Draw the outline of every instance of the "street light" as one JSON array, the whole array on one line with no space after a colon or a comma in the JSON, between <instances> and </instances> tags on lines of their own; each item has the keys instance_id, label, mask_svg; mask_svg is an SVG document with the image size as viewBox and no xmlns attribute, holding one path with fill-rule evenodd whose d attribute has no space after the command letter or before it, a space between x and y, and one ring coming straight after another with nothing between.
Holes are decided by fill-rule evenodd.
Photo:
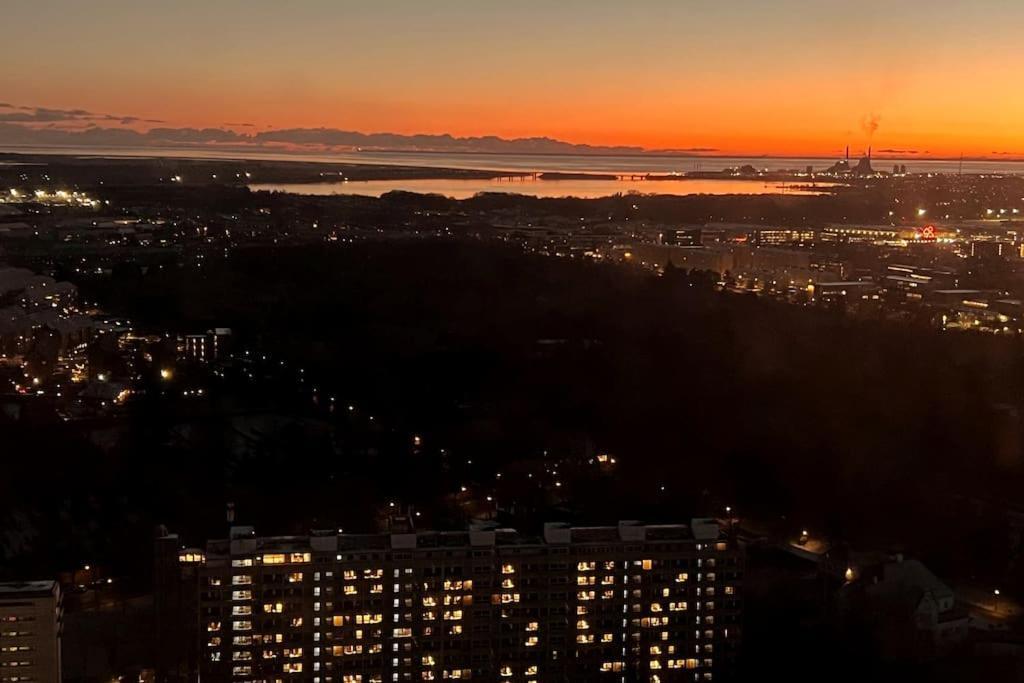
<instances>
[{"instance_id":1,"label":"street light","mask_svg":"<svg viewBox=\"0 0 1024 683\"><path fill-rule=\"evenodd\" d=\"M999 604L1000 590L997 588L993 590L993 594L995 599L995 605L994 610L998 615L999 609Z\"/></svg>"}]
</instances>

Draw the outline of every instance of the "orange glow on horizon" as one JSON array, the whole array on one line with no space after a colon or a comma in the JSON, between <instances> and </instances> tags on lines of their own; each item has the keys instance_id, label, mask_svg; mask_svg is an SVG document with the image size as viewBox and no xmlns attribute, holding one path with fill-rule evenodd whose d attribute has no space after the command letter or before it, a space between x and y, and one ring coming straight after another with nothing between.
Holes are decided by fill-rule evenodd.
<instances>
[{"instance_id":1,"label":"orange glow on horizon","mask_svg":"<svg viewBox=\"0 0 1024 683\"><path fill-rule=\"evenodd\" d=\"M113 0L102 7L62 0L51 0L62 9L40 23L35 3L13 0L4 9L9 25L31 27L6 37L4 49L11 56L0 69L2 101L26 106L75 109L166 121L128 126L225 128L244 133L289 128L334 128L351 131L464 136L548 137L572 143L702 151L719 155L836 156L848 145L853 155L871 146L878 157L928 158L981 157L1024 158L1024 95L1017 86L1024 61L1015 27L1024 22L1024 5L983 0L972 3L862 0L855 12L837 2L735 0L727 3L639 0L636 7L571 0L501 4L398 0L376 3L301 2L285 12L272 0L184 1L156 6ZM20 54L33 54L33 68L24 69ZM863 123L874 116L877 130L868 130ZM81 50L82 36L89 36L89 50Z\"/></svg>"}]
</instances>

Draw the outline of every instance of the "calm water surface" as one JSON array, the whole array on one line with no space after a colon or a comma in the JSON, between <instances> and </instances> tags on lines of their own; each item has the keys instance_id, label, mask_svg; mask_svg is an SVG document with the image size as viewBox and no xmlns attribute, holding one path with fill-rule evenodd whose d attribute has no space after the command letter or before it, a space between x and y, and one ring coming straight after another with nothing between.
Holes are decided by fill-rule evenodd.
<instances>
[{"instance_id":1,"label":"calm water surface","mask_svg":"<svg viewBox=\"0 0 1024 683\"><path fill-rule=\"evenodd\" d=\"M831 183L817 183L815 191L802 184L721 179L665 180L652 181L634 180L563 180L411 179L312 183L250 184L250 189L257 191L275 191L309 195L362 195L378 197L384 193L397 190L420 193L438 194L457 199L465 199L483 192L502 192L541 197L567 197L594 198L626 193L686 195L691 194L810 194L826 191Z\"/></svg>"}]
</instances>

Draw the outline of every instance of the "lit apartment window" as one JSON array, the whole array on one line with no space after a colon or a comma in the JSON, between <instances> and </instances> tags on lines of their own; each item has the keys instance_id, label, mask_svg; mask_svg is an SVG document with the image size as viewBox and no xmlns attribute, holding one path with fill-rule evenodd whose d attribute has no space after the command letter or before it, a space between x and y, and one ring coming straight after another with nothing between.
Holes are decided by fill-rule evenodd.
<instances>
[{"instance_id":1,"label":"lit apartment window","mask_svg":"<svg viewBox=\"0 0 1024 683\"><path fill-rule=\"evenodd\" d=\"M273 553L269 554L264 554L262 557L263 564L268 565L284 564L286 560L285 559L285 554L281 553Z\"/></svg>"},{"instance_id":2,"label":"lit apartment window","mask_svg":"<svg viewBox=\"0 0 1024 683\"><path fill-rule=\"evenodd\" d=\"M297 583L303 580L303 572L293 572L288 575L288 581L291 583Z\"/></svg>"},{"instance_id":3,"label":"lit apartment window","mask_svg":"<svg viewBox=\"0 0 1024 683\"><path fill-rule=\"evenodd\" d=\"M515 568L510 564L503 564L501 570L501 574L515 574Z\"/></svg>"},{"instance_id":4,"label":"lit apartment window","mask_svg":"<svg viewBox=\"0 0 1024 683\"><path fill-rule=\"evenodd\" d=\"M356 623L361 625L378 624L382 622L382 614L372 614L369 613L365 614L356 614Z\"/></svg>"},{"instance_id":5,"label":"lit apartment window","mask_svg":"<svg viewBox=\"0 0 1024 683\"><path fill-rule=\"evenodd\" d=\"M230 562L232 567L250 567L254 564L252 558L241 558L239 559L234 559Z\"/></svg>"},{"instance_id":6,"label":"lit apartment window","mask_svg":"<svg viewBox=\"0 0 1024 683\"><path fill-rule=\"evenodd\" d=\"M221 622L217 621L212 621L207 623L207 631L211 632L215 632L221 630Z\"/></svg>"}]
</instances>

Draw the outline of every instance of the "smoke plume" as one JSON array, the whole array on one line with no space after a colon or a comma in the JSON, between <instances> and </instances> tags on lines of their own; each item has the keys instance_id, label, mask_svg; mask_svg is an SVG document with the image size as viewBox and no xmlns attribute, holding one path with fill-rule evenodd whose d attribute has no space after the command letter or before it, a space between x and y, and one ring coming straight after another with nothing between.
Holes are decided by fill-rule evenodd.
<instances>
[{"instance_id":1,"label":"smoke plume","mask_svg":"<svg viewBox=\"0 0 1024 683\"><path fill-rule=\"evenodd\" d=\"M881 121L881 116L877 114L872 113L862 116L860 123L860 127L867 137L869 141L878 129Z\"/></svg>"}]
</instances>

